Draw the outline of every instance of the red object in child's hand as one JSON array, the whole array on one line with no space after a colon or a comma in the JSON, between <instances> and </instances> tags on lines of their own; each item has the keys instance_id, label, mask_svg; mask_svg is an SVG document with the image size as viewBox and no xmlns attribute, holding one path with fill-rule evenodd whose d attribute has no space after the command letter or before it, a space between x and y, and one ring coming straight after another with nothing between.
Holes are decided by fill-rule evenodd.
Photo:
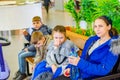
<instances>
[{"instance_id":1,"label":"red object in child's hand","mask_svg":"<svg viewBox=\"0 0 120 80\"><path fill-rule=\"evenodd\" d=\"M65 73L66 78L67 77L71 76L70 75L70 74L67 70Z\"/></svg>"}]
</instances>

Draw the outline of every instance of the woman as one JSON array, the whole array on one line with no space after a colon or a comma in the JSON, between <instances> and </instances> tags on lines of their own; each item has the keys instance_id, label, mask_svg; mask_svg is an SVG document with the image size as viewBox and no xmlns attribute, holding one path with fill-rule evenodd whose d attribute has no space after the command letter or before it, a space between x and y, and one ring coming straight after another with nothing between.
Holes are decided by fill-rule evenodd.
<instances>
[{"instance_id":1,"label":"woman","mask_svg":"<svg viewBox=\"0 0 120 80\"><path fill-rule=\"evenodd\" d=\"M76 47L71 41L66 38L66 30L64 26L58 25L53 29L53 39L48 46L48 51L46 57L46 61L45 61L38 63L39 64L35 67L33 75L32 80L50 80L55 78L59 76L60 75L62 75L64 71L68 64L68 58L67 58L70 54L71 49L74 48L75 52L76 52L80 49Z\"/></svg>"},{"instance_id":2,"label":"woman","mask_svg":"<svg viewBox=\"0 0 120 80\"><path fill-rule=\"evenodd\" d=\"M107 75L111 71L115 64L118 58L118 55L116 55L110 51L110 43L112 39L116 39L118 36L117 32L112 28L112 22L110 18L109 20L109 18L105 16L102 16L100 17L95 20L93 28L96 34L96 35L91 37L86 41L81 57L71 57L70 55L69 59L69 63L76 66L80 69L80 74L81 72L80 78L88 80L90 80L97 77ZM70 72L70 68L68 68L64 71Z\"/></svg>"}]
</instances>

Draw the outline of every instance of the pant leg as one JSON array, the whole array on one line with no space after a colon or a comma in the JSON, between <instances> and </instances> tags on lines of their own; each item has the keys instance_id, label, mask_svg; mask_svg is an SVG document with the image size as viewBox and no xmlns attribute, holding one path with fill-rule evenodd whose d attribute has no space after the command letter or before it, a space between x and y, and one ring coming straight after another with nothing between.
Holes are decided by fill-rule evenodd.
<instances>
[{"instance_id":1,"label":"pant leg","mask_svg":"<svg viewBox=\"0 0 120 80\"><path fill-rule=\"evenodd\" d=\"M29 52L21 51L18 55L19 64L19 68L20 72L24 74L26 71L26 62L25 58L28 57L33 56L33 58L36 54L36 52Z\"/></svg>"},{"instance_id":2,"label":"pant leg","mask_svg":"<svg viewBox=\"0 0 120 80\"><path fill-rule=\"evenodd\" d=\"M46 5L45 7L47 14L49 11L49 5Z\"/></svg>"}]
</instances>

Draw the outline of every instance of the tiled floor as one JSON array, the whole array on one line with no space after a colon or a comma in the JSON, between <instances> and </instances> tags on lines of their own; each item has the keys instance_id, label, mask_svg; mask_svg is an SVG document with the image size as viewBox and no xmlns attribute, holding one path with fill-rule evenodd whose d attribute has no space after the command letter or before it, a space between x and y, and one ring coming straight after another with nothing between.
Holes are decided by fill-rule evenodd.
<instances>
[{"instance_id":1,"label":"tiled floor","mask_svg":"<svg viewBox=\"0 0 120 80\"><path fill-rule=\"evenodd\" d=\"M8 64L10 68L11 72L9 79L10 80L12 80L12 78L14 74L18 69L18 54L23 47L23 43L26 42L26 41L23 36L22 34L16 34L18 35L14 35L8 36L9 40L10 38L11 44L10 46L3 47L3 51L4 57ZM49 14L45 14L47 13L45 11L43 7L43 13L42 11L43 15L43 23L47 24L48 26L53 28L54 26L58 24L65 25L74 25L73 19L68 15L69 14L63 11L57 11L53 9L55 8L51 8Z\"/></svg>"}]
</instances>

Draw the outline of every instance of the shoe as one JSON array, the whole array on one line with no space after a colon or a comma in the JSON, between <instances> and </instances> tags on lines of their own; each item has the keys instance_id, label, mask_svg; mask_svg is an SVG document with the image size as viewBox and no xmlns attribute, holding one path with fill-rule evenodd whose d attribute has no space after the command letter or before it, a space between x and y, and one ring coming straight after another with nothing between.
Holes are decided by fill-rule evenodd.
<instances>
[{"instance_id":1,"label":"shoe","mask_svg":"<svg viewBox=\"0 0 120 80\"><path fill-rule=\"evenodd\" d=\"M15 74L15 77L14 75L13 80L17 80L15 79L22 73L18 70Z\"/></svg>"},{"instance_id":2,"label":"shoe","mask_svg":"<svg viewBox=\"0 0 120 80\"><path fill-rule=\"evenodd\" d=\"M24 79L27 80L31 80L32 78L32 76L28 76Z\"/></svg>"},{"instance_id":3,"label":"shoe","mask_svg":"<svg viewBox=\"0 0 120 80\"><path fill-rule=\"evenodd\" d=\"M25 74L21 74L15 79L18 80L22 80L26 78L28 76Z\"/></svg>"}]
</instances>

